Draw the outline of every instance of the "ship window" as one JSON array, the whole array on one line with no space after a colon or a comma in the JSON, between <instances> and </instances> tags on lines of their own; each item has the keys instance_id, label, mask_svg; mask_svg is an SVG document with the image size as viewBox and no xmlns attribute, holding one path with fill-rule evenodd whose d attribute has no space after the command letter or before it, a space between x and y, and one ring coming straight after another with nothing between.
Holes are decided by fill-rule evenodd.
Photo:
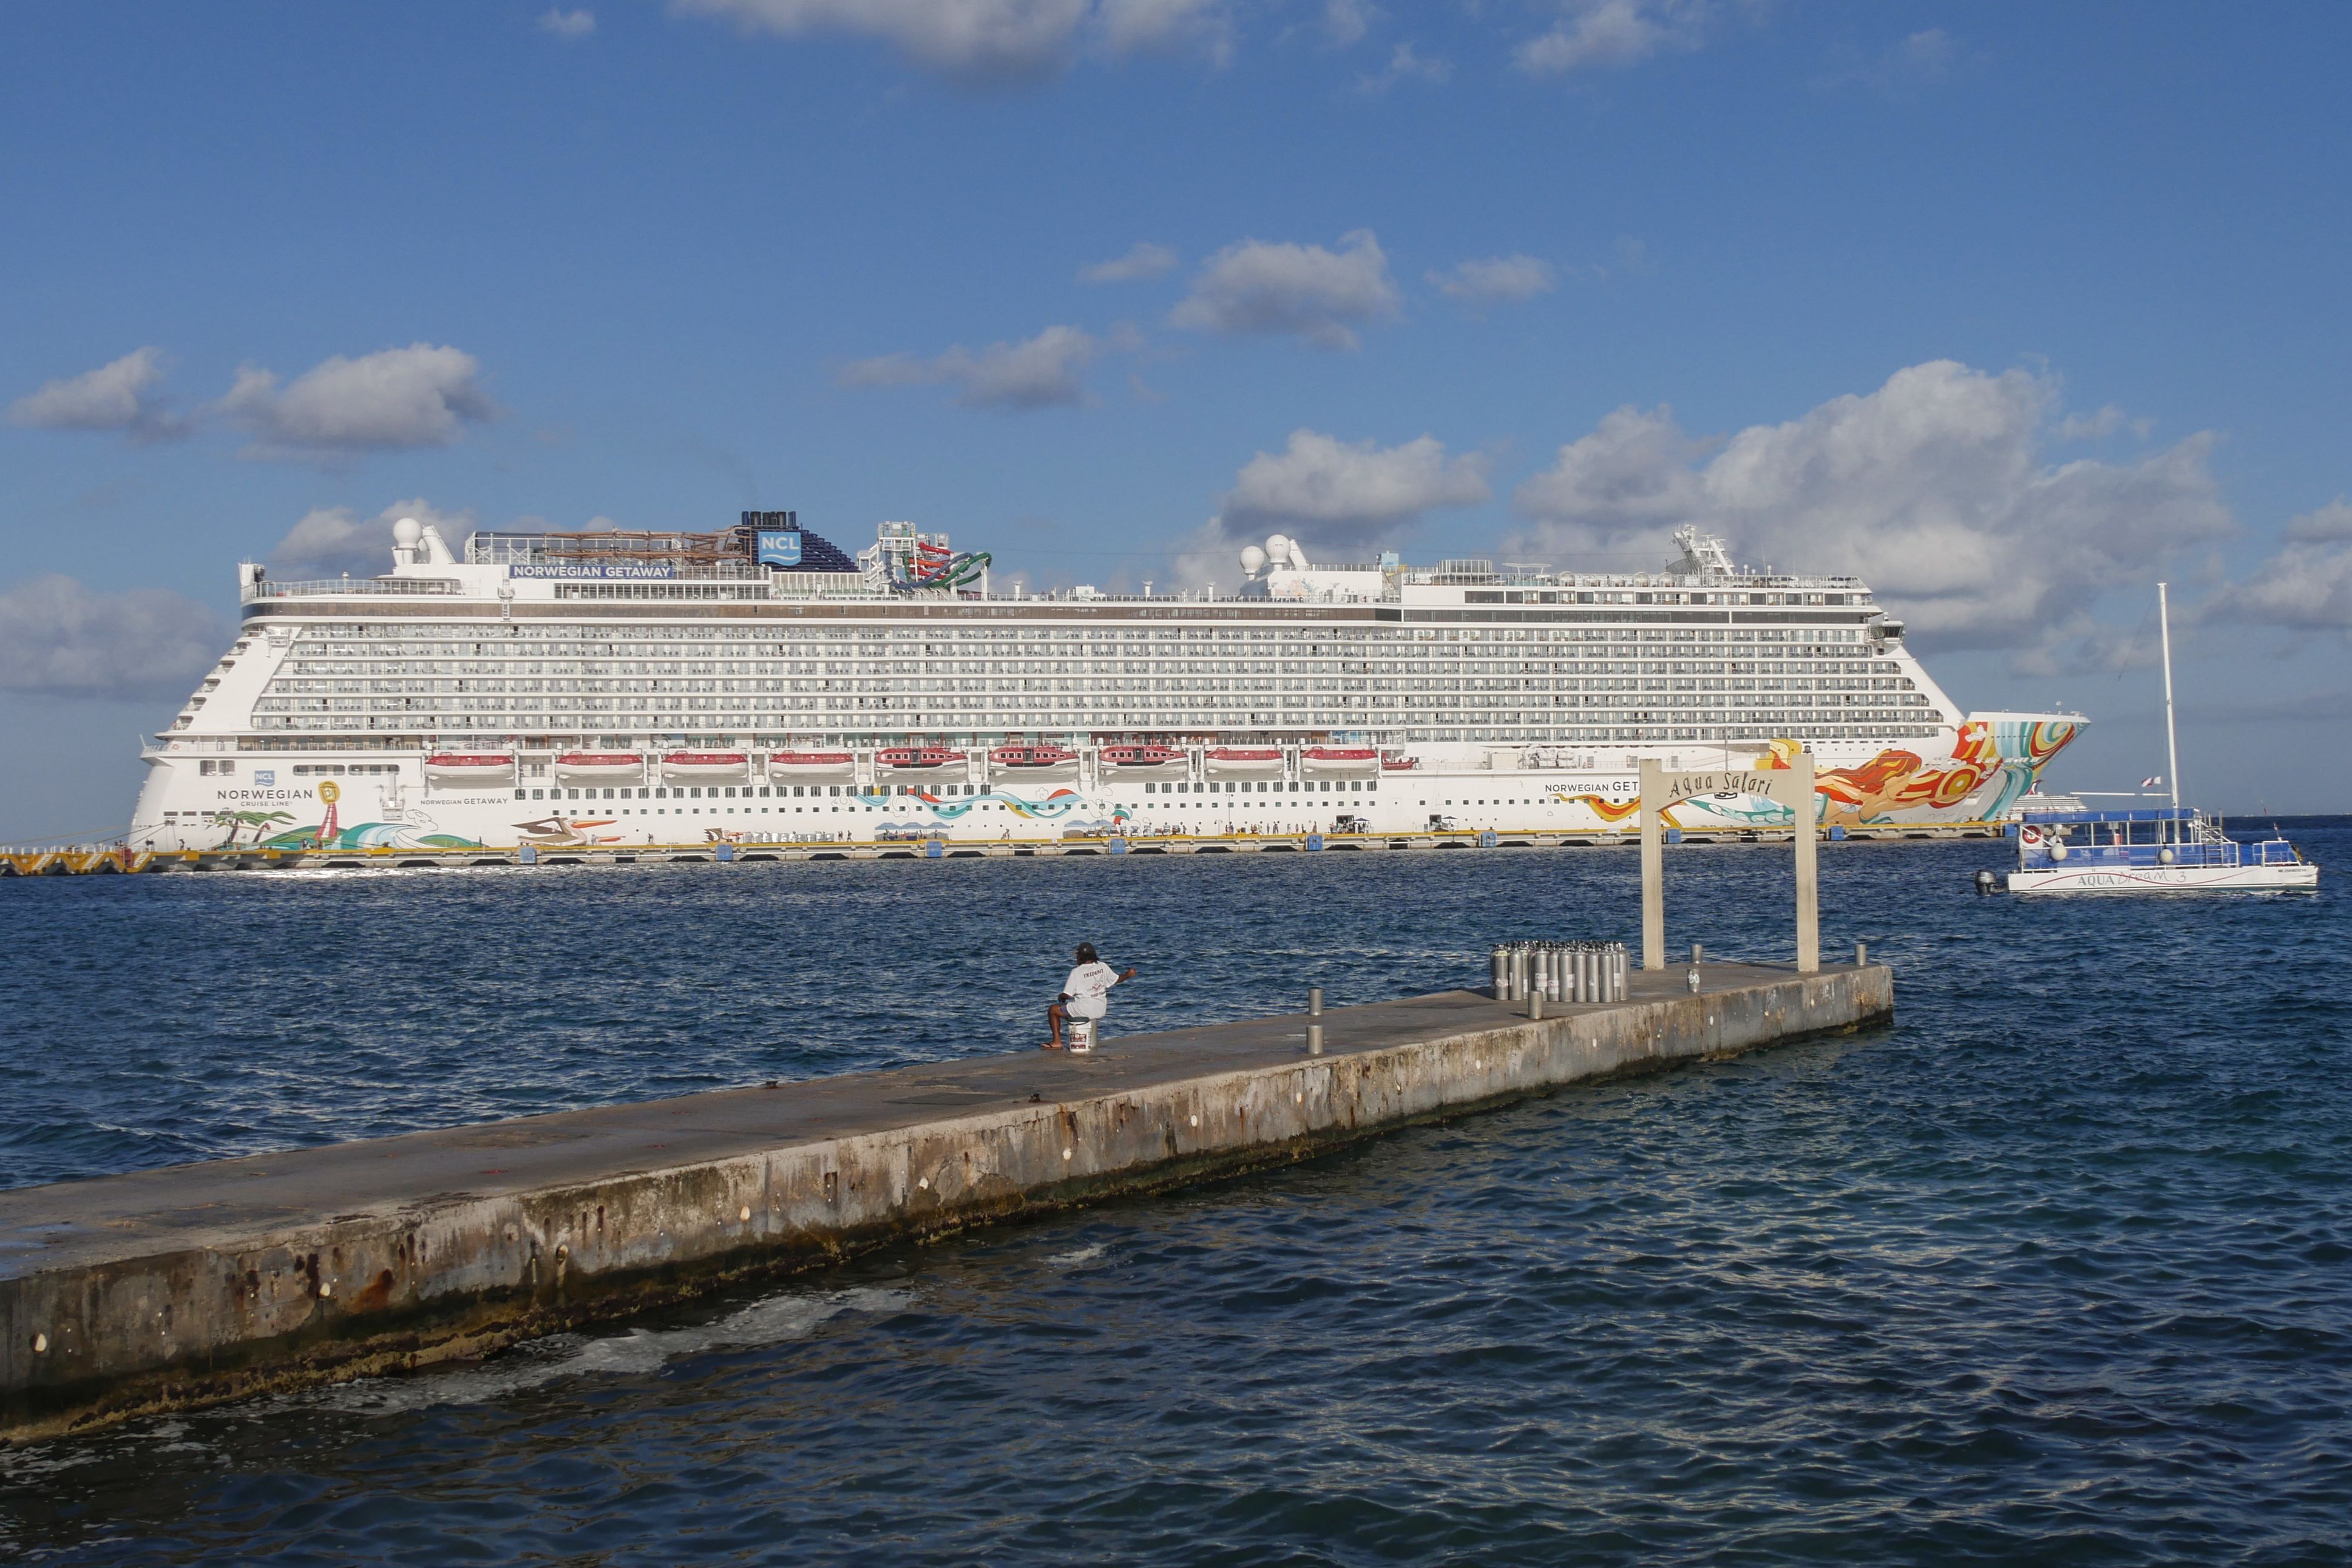
<instances>
[{"instance_id":1,"label":"ship window","mask_svg":"<svg viewBox=\"0 0 2352 1568\"><path fill-rule=\"evenodd\" d=\"M520 800L527 799L528 791L524 789L519 789L515 792L515 799Z\"/></svg>"},{"instance_id":2,"label":"ship window","mask_svg":"<svg viewBox=\"0 0 2352 1568\"><path fill-rule=\"evenodd\" d=\"M541 800L545 798L546 792L543 789L532 790L532 800Z\"/></svg>"}]
</instances>

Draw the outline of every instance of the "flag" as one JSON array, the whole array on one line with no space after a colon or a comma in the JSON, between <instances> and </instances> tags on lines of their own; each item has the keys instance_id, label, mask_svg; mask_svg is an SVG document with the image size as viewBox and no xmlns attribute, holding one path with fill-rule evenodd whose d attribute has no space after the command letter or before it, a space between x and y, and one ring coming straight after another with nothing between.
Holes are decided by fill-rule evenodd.
<instances>
[{"instance_id":1,"label":"flag","mask_svg":"<svg viewBox=\"0 0 2352 1568\"><path fill-rule=\"evenodd\" d=\"M2158 787L2162 784L2162 776L2158 776L2145 779L2141 782L2140 788L2147 789Z\"/></svg>"}]
</instances>

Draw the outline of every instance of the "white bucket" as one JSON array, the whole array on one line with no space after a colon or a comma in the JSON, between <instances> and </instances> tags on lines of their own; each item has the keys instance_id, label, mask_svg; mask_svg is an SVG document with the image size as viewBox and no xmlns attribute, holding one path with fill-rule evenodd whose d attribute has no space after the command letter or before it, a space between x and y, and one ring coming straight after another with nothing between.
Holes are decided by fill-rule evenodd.
<instances>
[{"instance_id":1,"label":"white bucket","mask_svg":"<svg viewBox=\"0 0 2352 1568\"><path fill-rule=\"evenodd\" d=\"M1066 1019L1065 1030L1066 1049L1073 1053L1087 1053L1095 1050L1097 1020L1079 1018Z\"/></svg>"}]
</instances>

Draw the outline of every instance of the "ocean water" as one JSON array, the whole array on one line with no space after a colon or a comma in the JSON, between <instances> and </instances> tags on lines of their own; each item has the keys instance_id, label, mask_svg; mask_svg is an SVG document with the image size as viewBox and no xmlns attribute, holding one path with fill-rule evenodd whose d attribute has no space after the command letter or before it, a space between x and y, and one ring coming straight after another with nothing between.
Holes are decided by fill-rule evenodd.
<instances>
[{"instance_id":1,"label":"ocean water","mask_svg":"<svg viewBox=\"0 0 2352 1568\"><path fill-rule=\"evenodd\" d=\"M103 1563L2343 1563L2352 1558L2352 1020L2345 977L2352 824L2297 831L2329 878L2318 896L2035 902L1972 893L1995 844L1843 845L1823 850L1823 936L1896 965L1899 1019L1889 1028L1553 1097L1380 1139L1307 1165L914 1248L467 1365L241 1405L0 1455L0 1559ZM1029 1047L1077 939L1144 973L1115 999L1114 1031L1290 1008L1315 983L1340 1003L1476 982L1494 938L1631 936L1638 910L1631 851L74 879L0 886L0 1186L703 1088ZM1721 846L1670 856L1669 934L1731 957L1786 953L1787 852Z\"/></svg>"}]
</instances>

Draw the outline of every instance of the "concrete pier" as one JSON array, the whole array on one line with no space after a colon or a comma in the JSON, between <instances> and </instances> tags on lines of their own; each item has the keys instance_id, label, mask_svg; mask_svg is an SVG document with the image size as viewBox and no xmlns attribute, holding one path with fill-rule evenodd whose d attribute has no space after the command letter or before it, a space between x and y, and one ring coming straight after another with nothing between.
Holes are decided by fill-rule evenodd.
<instances>
[{"instance_id":1,"label":"concrete pier","mask_svg":"<svg viewBox=\"0 0 2352 1568\"><path fill-rule=\"evenodd\" d=\"M1025 1051L933 1064L555 1114L0 1193L0 1439L21 1442L152 1413L462 1357L889 1242L1297 1159L1389 1129L1536 1095L1574 1082L1714 1058L1891 1018L1893 977L1884 966L1791 968L1709 963L1695 993L1682 970L1633 976L1628 1001L1599 1005L1549 1004L1538 1021L1482 992L1460 991L1323 1013L1324 1053L1307 1056L1304 993L1297 1014L1108 1040L1088 1057Z\"/></svg>"}]
</instances>

